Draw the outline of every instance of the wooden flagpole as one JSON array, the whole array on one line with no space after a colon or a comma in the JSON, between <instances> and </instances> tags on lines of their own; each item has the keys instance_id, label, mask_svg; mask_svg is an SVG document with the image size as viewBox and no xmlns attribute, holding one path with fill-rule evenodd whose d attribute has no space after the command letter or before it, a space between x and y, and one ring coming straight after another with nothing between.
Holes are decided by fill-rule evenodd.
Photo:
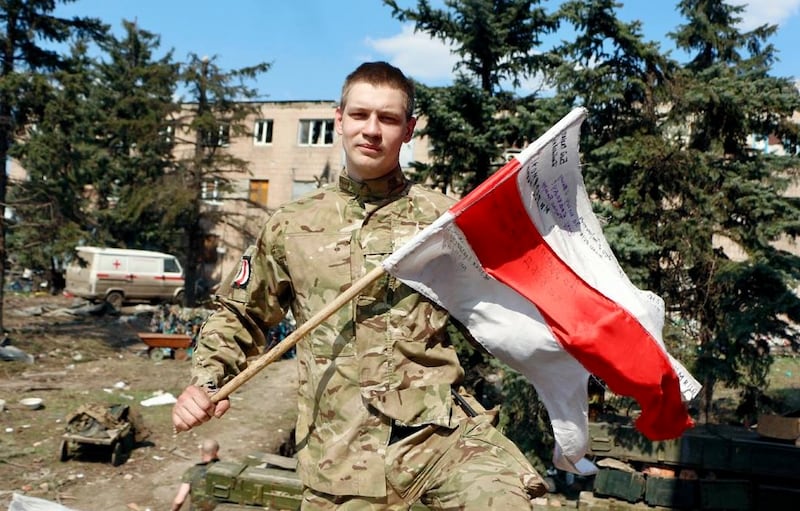
<instances>
[{"instance_id":1,"label":"wooden flagpole","mask_svg":"<svg viewBox=\"0 0 800 511\"><path fill-rule=\"evenodd\" d=\"M243 384L268 365L277 360L285 353L299 342L303 337L351 300L355 298L361 291L384 274L385 270L382 264L378 266L362 277L357 280L346 290L296 329L266 353L250 362L246 368L223 386L211 396L211 400L215 403L226 398Z\"/></svg>"}]
</instances>

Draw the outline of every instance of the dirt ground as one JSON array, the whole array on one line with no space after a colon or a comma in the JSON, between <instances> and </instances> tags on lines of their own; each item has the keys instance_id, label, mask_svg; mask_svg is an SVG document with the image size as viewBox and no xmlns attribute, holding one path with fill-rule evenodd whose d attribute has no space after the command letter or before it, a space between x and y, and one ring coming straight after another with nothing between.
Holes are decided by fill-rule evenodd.
<instances>
[{"instance_id":1,"label":"dirt ground","mask_svg":"<svg viewBox=\"0 0 800 511\"><path fill-rule=\"evenodd\" d=\"M0 414L0 510L7 510L14 493L45 499L78 511L153 511L169 509L183 472L199 459L197 446L204 437L213 437L221 443L221 459L243 461L252 454L279 453L290 439L296 416L296 363L292 358L273 363L231 395L232 408L224 418L212 421L188 433L173 434L171 422L171 405L145 406L141 402L163 393L177 397L189 380L191 360L181 356L154 361L136 332L149 331L154 308L146 306L124 307L120 314L103 313L80 299L46 295L36 296L6 293L3 318L6 337L0 339L0 345L19 350L28 360L0 360L0 400L6 401ZM141 417L140 423L149 435L137 443L126 462L114 467L110 461L110 449L100 449L91 455L80 455L61 462L60 449L68 416L87 403L126 404ZM800 358L786 357L776 361L772 384L774 397L800 407ZM42 398L44 407L34 410L26 409L19 400L29 397ZM733 395L715 400L729 411L737 405Z\"/></svg>"},{"instance_id":2,"label":"dirt ground","mask_svg":"<svg viewBox=\"0 0 800 511\"><path fill-rule=\"evenodd\" d=\"M223 419L214 420L188 433L174 434L171 425L171 405L143 406L142 401L165 392L177 397L189 380L191 359L167 358L158 362L147 357L147 347L135 333L149 330L148 307L125 307L120 315L67 313L87 309L84 301L62 296L35 296L7 294L4 306L4 327L8 333L5 344L32 356L26 361L0 361L0 399L5 401L5 410L0 413L0 509L7 509L14 493L46 499L79 511L152 511L168 509L184 471L199 459L197 446L202 438L215 437L221 444L220 458L239 461L254 453L277 453L288 439L295 420L296 365L293 359L281 360L267 367L232 395L232 408ZM75 456L64 462L60 461L60 448L67 416L84 403L125 404L141 416L141 423L150 435L138 442L125 463L115 467L110 462L110 450ZM26 408L18 402L25 397L41 397L45 406L34 411Z\"/></svg>"}]
</instances>

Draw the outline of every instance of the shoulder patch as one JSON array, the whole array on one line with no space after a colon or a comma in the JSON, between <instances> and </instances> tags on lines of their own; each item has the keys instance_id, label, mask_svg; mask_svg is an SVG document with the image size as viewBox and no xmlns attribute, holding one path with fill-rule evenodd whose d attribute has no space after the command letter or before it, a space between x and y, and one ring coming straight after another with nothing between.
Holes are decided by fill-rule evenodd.
<instances>
[{"instance_id":1,"label":"shoulder patch","mask_svg":"<svg viewBox=\"0 0 800 511\"><path fill-rule=\"evenodd\" d=\"M240 261L240 266L238 271L232 282L232 287L238 289L242 289L246 288L251 277L251 255L243 255Z\"/></svg>"}]
</instances>

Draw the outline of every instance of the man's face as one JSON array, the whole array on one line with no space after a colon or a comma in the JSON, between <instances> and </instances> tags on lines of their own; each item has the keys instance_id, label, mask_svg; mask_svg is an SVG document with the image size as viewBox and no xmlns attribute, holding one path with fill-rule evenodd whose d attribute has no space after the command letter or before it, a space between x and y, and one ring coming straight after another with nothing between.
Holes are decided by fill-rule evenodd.
<instances>
[{"instance_id":1,"label":"man's face","mask_svg":"<svg viewBox=\"0 0 800 511\"><path fill-rule=\"evenodd\" d=\"M392 171L398 166L400 149L403 143L411 139L416 119L406 119L406 97L402 91L388 86L375 86L368 83L359 82L352 85L345 99L345 106L336 108L335 121L336 132L341 136L346 158L347 173L356 180L365 180L378 178Z\"/></svg>"}]
</instances>

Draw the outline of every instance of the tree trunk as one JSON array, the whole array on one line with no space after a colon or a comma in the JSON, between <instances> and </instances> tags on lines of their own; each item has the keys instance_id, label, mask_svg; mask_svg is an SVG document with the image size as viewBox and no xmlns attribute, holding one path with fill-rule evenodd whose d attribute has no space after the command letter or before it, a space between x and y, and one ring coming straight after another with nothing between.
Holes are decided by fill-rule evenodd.
<instances>
[{"instance_id":1,"label":"tree trunk","mask_svg":"<svg viewBox=\"0 0 800 511\"><path fill-rule=\"evenodd\" d=\"M193 192L192 210L187 232L185 282L185 307L195 307L197 300L196 296L198 269L200 263L203 246L203 231L201 223L202 193L205 158L204 142L213 139L204 128L197 130L195 142L191 184ZM208 68L209 62L205 57L201 63L201 70L197 86L198 94L198 102L196 116L203 117L209 109L207 93Z\"/></svg>"},{"instance_id":2,"label":"tree trunk","mask_svg":"<svg viewBox=\"0 0 800 511\"><path fill-rule=\"evenodd\" d=\"M7 255L6 240L6 206L8 179L6 168L5 169L12 137L11 110L7 98L3 97L0 100L0 162L3 162L4 169L0 174L0 337L4 330L3 320L4 312L4 296Z\"/></svg>"},{"instance_id":3,"label":"tree trunk","mask_svg":"<svg viewBox=\"0 0 800 511\"><path fill-rule=\"evenodd\" d=\"M4 295L7 254L6 249L6 223L5 219L7 184L8 178L5 169L5 162L7 161L8 149L8 126L3 122L3 126L0 130L0 161L4 162L4 168L0 175L0 337L4 330L3 318L4 314Z\"/></svg>"},{"instance_id":4,"label":"tree trunk","mask_svg":"<svg viewBox=\"0 0 800 511\"><path fill-rule=\"evenodd\" d=\"M13 125L10 92L4 90L0 96L0 161L4 165L0 175L0 337L4 331L3 317L4 313L4 303L5 273L7 257L6 242L6 217L5 219L8 179L6 169L8 154L11 145L13 134ZM2 51L2 67L0 79L7 79L14 71L14 53L15 43L12 33L16 25L15 10L11 9L8 13L6 41Z\"/></svg>"}]
</instances>

